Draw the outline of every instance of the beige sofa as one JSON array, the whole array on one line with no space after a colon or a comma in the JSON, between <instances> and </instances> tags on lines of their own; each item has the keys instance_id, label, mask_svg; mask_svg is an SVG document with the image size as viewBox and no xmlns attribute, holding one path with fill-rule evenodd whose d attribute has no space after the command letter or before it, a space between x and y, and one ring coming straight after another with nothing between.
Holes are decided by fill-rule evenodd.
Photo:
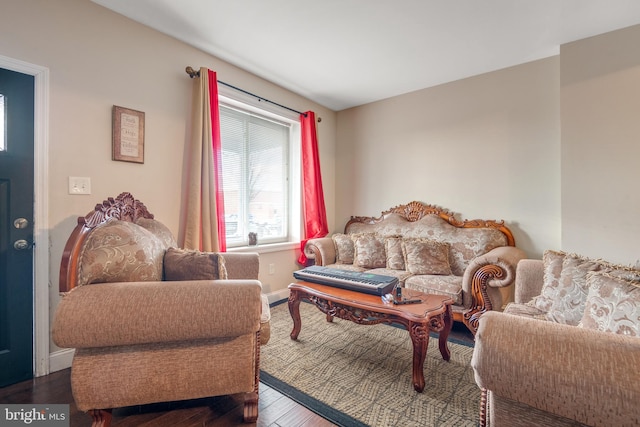
<instances>
[{"instance_id":1,"label":"beige sofa","mask_svg":"<svg viewBox=\"0 0 640 427\"><path fill-rule=\"evenodd\" d=\"M106 200L86 216L80 218L65 247L60 270L60 287L63 297L56 311L52 329L53 341L62 348L75 348L71 372L71 386L77 408L92 414L94 426L107 427L111 421L112 408L231 394L245 394L244 421L255 422L258 414L259 348L269 340L269 308L258 280L259 261L257 253L223 254L186 251L175 248L175 241L169 230L149 213L145 206L127 192Z\"/></svg>"},{"instance_id":2,"label":"beige sofa","mask_svg":"<svg viewBox=\"0 0 640 427\"><path fill-rule=\"evenodd\" d=\"M525 253L515 246L513 235L504 222L477 220L457 220L452 213L437 207L414 201L385 211L380 217L352 217L345 227L344 233L337 233L329 237L310 239L304 247L305 255L319 265L335 268L393 276L399 279L400 286L429 293L448 295L454 300L453 311L455 321L463 322L473 333L477 329L477 321L483 313L493 310L501 310L503 305L503 294L500 289L511 286L514 281L517 262L525 257Z\"/></svg>"},{"instance_id":3,"label":"beige sofa","mask_svg":"<svg viewBox=\"0 0 640 427\"><path fill-rule=\"evenodd\" d=\"M481 426L636 426L640 424L640 335L640 272L629 268L560 252L546 251L542 260L523 260L519 262L516 275L515 301L507 306L503 313L487 313L480 319L472 361L476 382L482 390Z\"/></svg>"}]
</instances>

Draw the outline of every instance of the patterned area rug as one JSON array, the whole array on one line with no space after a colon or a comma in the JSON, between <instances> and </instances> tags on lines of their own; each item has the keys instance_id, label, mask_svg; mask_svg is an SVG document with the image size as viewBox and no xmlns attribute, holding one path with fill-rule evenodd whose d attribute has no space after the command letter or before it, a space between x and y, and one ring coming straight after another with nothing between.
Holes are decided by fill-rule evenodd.
<instances>
[{"instance_id":1,"label":"patterned area rug","mask_svg":"<svg viewBox=\"0 0 640 427\"><path fill-rule=\"evenodd\" d=\"M278 390L334 423L343 427L362 426L400 426L404 427L419 426L478 426L480 391L475 383L470 363L473 348L450 342L451 360L447 362L443 360L438 349L437 338L431 337L424 366L426 384L423 393L415 392L411 383L412 361L412 346L407 330L386 325L360 325L340 319L328 323L324 314L311 304L300 303L302 328L297 341L291 340L289 336L293 326L287 303L272 307L271 336L269 343L261 349L261 381Z\"/></svg>"}]
</instances>

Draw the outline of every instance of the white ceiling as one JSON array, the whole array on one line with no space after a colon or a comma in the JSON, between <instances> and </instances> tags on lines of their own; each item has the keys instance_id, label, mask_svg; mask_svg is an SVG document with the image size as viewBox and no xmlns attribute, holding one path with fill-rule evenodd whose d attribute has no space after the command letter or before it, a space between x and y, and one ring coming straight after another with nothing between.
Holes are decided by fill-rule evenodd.
<instances>
[{"instance_id":1,"label":"white ceiling","mask_svg":"<svg viewBox=\"0 0 640 427\"><path fill-rule=\"evenodd\" d=\"M640 23L640 0L318 0L314 1L272 0L91 0L96 3L189 44L336 111L428 87L558 54L561 44ZM208 64L184 64L199 67Z\"/></svg>"}]
</instances>

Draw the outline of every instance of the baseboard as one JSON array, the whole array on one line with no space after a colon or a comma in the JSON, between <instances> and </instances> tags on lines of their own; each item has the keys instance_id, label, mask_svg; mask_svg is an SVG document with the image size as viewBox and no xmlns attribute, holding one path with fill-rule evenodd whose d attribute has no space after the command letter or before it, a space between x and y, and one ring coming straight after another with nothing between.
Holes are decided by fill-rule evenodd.
<instances>
[{"instance_id":1,"label":"baseboard","mask_svg":"<svg viewBox=\"0 0 640 427\"><path fill-rule=\"evenodd\" d=\"M70 368L72 364L72 361L75 350L73 349L63 349L50 353L49 358L49 371L54 372L65 369Z\"/></svg>"},{"instance_id":2,"label":"baseboard","mask_svg":"<svg viewBox=\"0 0 640 427\"><path fill-rule=\"evenodd\" d=\"M267 294L267 297L270 305L271 304L283 300L288 300L289 296L289 290L287 289L283 289Z\"/></svg>"}]
</instances>

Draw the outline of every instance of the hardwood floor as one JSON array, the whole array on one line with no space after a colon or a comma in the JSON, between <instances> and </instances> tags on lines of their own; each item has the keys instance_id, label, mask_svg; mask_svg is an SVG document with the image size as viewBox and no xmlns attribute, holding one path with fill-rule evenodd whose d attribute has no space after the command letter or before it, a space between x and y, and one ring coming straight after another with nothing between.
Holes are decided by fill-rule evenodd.
<instances>
[{"instance_id":1,"label":"hardwood floor","mask_svg":"<svg viewBox=\"0 0 640 427\"><path fill-rule=\"evenodd\" d=\"M330 427L335 425L266 385L260 383L259 416L257 423L251 424L242 424L243 409L241 396L224 396L188 401L164 403L114 409L112 423L114 427L192 427L213 426L226 427L230 426L283 427ZM70 427L91 426L91 417L85 413L78 411L74 403L70 383L70 368L49 375L9 386L0 389L0 404L23 404L27 403L44 404L70 404ZM473 343L473 335L462 325L455 323L449 338L464 342Z\"/></svg>"},{"instance_id":2,"label":"hardwood floor","mask_svg":"<svg viewBox=\"0 0 640 427\"><path fill-rule=\"evenodd\" d=\"M216 426L225 427L229 426L286 427L330 427L335 425L266 385L260 383L259 416L257 423L249 424L242 424L243 405L241 395L224 396L188 401L146 405L114 409L112 423L114 427L147 427L180 426L189 427ZM73 402L70 383L70 368L43 377L0 388L0 403L5 404L39 403L44 404L70 404L70 427L91 426L91 418L88 414L78 411Z\"/></svg>"}]
</instances>

